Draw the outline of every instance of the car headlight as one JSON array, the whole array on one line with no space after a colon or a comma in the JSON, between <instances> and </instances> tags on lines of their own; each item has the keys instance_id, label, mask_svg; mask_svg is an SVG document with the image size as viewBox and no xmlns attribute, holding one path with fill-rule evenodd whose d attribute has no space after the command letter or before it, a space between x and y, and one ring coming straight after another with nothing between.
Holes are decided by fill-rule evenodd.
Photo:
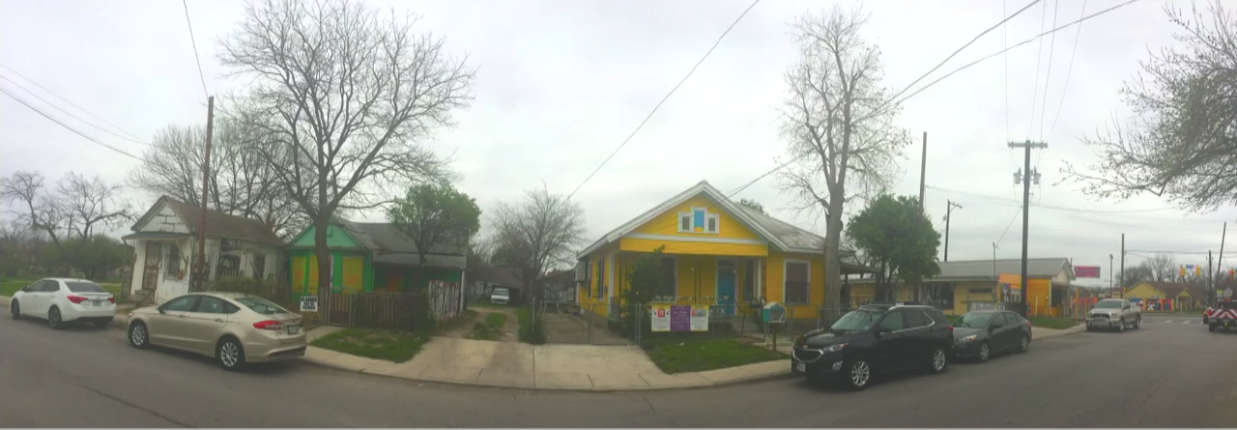
<instances>
[{"instance_id":1,"label":"car headlight","mask_svg":"<svg viewBox=\"0 0 1237 430\"><path fill-rule=\"evenodd\" d=\"M957 343L964 343L968 342L973 341L977 339L977 335L970 335L968 336L962 337L957 340Z\"/></svg>"},{"instance_id":2,"label":"car headlight","mask_svg":"<svg viewBox=\"0 0 1237 430\"><path fill-rule=\"evenodd\" d=\"M840 343L836 345L831 345L821 348L820 352L837 352L842 350L847 345L843 343Z\"/></svg>"}]
</instances>

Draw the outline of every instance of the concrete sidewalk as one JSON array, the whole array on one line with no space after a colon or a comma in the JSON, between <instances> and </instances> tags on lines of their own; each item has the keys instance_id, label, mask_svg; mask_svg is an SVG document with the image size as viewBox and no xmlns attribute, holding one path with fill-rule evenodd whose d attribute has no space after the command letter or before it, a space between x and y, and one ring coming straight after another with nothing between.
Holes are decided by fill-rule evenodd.
<instances>
[{"instance_id":1,"label":"concrete sidewalk","mask_svg":"<svg viewBox=\"0 0 1237 430\"><path fill-rule=\"evenodd\" d=\"M355 356L315 347L308 347L305 359L315 363L346 370L412 380L492 387L546 390L617 391L710 387L789 375L790 360L780 360L717 370L669 375L661 371L642 350L634 346L560 345L540 345L434 337L414 359L401 364ZM312 340L339 329L335 327L320 327L307 333Z\"/></svg>"}]
</instances>

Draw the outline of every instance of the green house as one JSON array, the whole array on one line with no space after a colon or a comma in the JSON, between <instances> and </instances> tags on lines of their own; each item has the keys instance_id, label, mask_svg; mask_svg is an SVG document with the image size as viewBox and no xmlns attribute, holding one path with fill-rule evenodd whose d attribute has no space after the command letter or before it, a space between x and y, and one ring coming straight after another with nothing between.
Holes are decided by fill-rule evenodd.
<instances>
[{"instance_id":1,"label":"green house","mask_svg":"<svg viewBox=\"0 0 1237 430\"><path fill-rule=\"evenodd\" d=\"M315 227L311 226L300 233L288 248L290 269L289 274L294 300L303 295L316 295L319 276L330 276L333 292L360 292L383 291L395 292L424 290L431 281L442 281L462 285L464 278L466 243L438 245L428 254L425 267L421 267L416 245L390 223L359 223L337 218L328 227L326 238L331 262L328 270L320 270L314 254Z\"/></svg>"}]
</instances>

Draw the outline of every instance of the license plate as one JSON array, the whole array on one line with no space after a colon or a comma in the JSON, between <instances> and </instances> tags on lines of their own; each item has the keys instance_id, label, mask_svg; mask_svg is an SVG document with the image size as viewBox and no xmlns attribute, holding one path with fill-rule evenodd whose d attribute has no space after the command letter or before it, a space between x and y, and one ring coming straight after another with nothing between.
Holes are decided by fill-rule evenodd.
<instances>
[{"instance_id":1,"label":"license plate","mask_svg":"<svg viewBox=\"0 0 1237 430\"><path fill-rule=\"evenodd\" d=\"M294 335L299 333L301 328L298 326L287 326L287 331L289 335Z\"/></svg>"},{"instance_id":2,"label":"license plate","mask_svg":"<svg viewBox=\"0 0 1237 430\"><path fill-rule=\"evenodd\" d=\"M102 301L100 300L93 300L91 301L92 305L97 307L102 305Z\"/></svg>"},{"instance_id":3,"label":"license plate","mask_svg":"<svg viewBox=\"0 0 1237 430\"><path fill-rule=\"evenodd\" d=\"M795 366L795 370L799 372L804 372L806 371L806 367L805 363L796 363Z\"/></svg>"}]
</instances>

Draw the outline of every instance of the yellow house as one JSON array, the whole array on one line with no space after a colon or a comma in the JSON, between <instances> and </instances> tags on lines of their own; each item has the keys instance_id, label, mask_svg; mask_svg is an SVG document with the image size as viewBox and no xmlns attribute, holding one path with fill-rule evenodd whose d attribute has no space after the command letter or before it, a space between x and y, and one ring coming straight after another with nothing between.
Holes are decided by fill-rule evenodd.
<instances>
[{"instance_id":1,"label":"yellow house","mask_svg":"<svg viewBox=\"0 0 1237 430\"><path fill-rule=\"evenodd\" d=\"M1020 301L1020 287L1021 259L1016 259L978 260L938 262L940 273L935 277L924 280L922 289L906 285L896 285L893 292L894 297L882 300L905 301L915 301L931 305L951 315L960 315L972 309L988 309L998 307L1003 303ZM1070 281L1075 279L1072 266L1068 258L1035 258L1027 260L1028 281L1032 295L1028 297L1028 307L1038 314L1047 315L1051 314L1062 315L1068 299ZM873 279L851 279L845 295L853 307L876 300Z\"/></svg>"},{"instance_id":2,"label":"yellow house","mask_svg":"<svg viewBox=\"0 0 1237 430\"><path fill-rule=\"evenodd\" d=\"M1175 311L1179 310L1186 311L1194 310L1201 307L1201 301L1205 299L1205 291L1186 284L1179 283L1148 281L1144 281L1136 284L1126 290L1125 297L1136 302L1141 302L1144 309L1168 310Z\"/></svg>"},{"instance_id":3,"label":"yellow house","mask_svg":"<svg viewBox=\"0 0 1237 430\"><path fill-rule=\"evenodd\" d=\"M585 311L604 316L620 305L622 292L630 287L625 275L636 258L664 246L661 264L662 281L658 287L655 302L711 306L714 311L732 315L758 309L763 301L785 303L790 318L816 318L819 308L824 302L824 238L733 202L707 182L701 182L610 232L578 254L577 281L583 286L578 289L578 302ZM859 267L848 265L842 271L863 271Z\"/></svg>"}]
</instances>

